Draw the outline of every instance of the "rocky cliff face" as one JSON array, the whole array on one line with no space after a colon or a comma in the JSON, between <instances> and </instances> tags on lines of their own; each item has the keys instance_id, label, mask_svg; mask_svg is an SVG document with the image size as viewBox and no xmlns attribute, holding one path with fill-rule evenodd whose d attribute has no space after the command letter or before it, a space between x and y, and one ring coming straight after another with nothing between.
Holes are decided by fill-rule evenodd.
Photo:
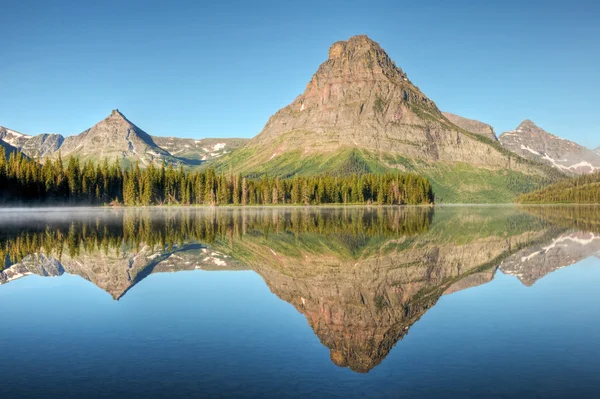
<instances>
[{"instance_id":1,"label":"rocky cliff face","mask_svg":"<svg viewBox=\"0 0 600 399\"><path fill-rule=\"evenodd\" d=\"M466 118L446 112L441 112L450 122L459 127L469 132L479 134L492 140L497 141L497 138L495 133L493 127L485 123L479 121Z\"/></svg>"},{"instance_id":2,"label":"rocky cliff face","mask_svg":"<svg viewBox=\"0 0 600 399\"><path fill-rule=\"evenodd\" d=\"M42 134L34 136L26 135L0 126L0 144L5 143L9 144L29 157L44 157L58 151L63 142L64 138L58 134Z\"/></svg>"},{"instance_id":3,"label":"rocky cliff face","mask_svg":"<svg viewBox=\"0 0 600 399\"><path fill-rule=\"evenodd\" d=\"M519 125L516 130L503 133L499 138L500 143L509 150L521 156L532 160L544 162L553 167L569 174L579 174L590 173L600 171L600 156L596 153L574 142L566 140L549 133L537 126L531 120L526 120Z\"/></svg>"},{"instance_id":4,"label":"rocky cliff face","mask_svg":"<svg viewBox=\"0 0 600 399\"><path fill-rule=\"evenodd\" d=\"M42 158L54 154L59 151L64 141L63 135L55 134L40 134L31 137L19 148L22 152L31 157Z\"/></svg>"}]
</instances>

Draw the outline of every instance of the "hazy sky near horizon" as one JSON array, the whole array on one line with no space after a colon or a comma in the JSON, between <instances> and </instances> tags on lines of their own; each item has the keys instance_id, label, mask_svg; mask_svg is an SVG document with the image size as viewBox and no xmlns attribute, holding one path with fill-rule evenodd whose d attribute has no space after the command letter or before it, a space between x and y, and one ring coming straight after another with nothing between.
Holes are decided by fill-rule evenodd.
<instances>
[{"instance_id":1,"label":"hazy sky near horizon","mask_svg":"<svg viewBox=\"0 0 600 399\"><path fill-rule=\"evenodd\" d=\"M600 146L600 130L597 120L600 83L600 1L465 1L301 1L295 2L273 1L60 1L0 0L2 27L0 38L0 125L29 134L54 132L66 135L77 134L109 115L114 107L147 132L154 135L188 137L251 137L258 134L270 116L302 92L320 63L326 60L331 43L363 32L376 41L440 109L491 124L498 133L514 129L523 119L530 119L548 131L591 147Z\"/></svg>"}]
</instances>

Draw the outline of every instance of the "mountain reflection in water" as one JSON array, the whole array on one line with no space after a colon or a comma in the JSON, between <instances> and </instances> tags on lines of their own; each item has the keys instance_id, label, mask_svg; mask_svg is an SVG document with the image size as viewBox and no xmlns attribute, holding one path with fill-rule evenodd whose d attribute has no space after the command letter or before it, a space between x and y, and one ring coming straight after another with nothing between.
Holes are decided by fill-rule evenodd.
<instances>
[{"instance_id":1,"label":"mountain reflection in water","mask_svg":"<svg viewBox=\"0 0 600 399\"><path fill-rule=\"evenodd\" d=\"M329 348L331 359L335 364L363 373L378 365L409 330L442 296L489 282L498 270L518 277L523 284L530 286L548 273L600 253L600 213L598 207L464 207L307 208L121 209L63 212L28 211L17 215L1 212L0 255L0 285L32 274L43 276L78 275L104 290L117 300L150 274L188 270L252 270L261 276L273 293L303 314L323 345Z\"/></svg>"}]
</instances>

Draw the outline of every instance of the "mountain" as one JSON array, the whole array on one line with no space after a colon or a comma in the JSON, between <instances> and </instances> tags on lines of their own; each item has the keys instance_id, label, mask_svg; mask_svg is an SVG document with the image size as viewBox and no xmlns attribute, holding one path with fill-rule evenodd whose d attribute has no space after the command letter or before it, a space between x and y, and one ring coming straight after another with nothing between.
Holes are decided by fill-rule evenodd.
<instances>
[{"instance_id":1,"label":"mountain","mask_svg":"<svg viewBox=\"0 0 600 399\"><path fill-rule=\"evenodd\" d=\"M16 148L21 147L27 140L31 138L31 136L26 135L10 129L0 126L0 140Z\"/></svg>"},{"instance_id":2,"label":"mountain","mask_svg":"<svg viewBox=\"0 0 600 399\"><path fill-rule=\"evenodd\" d=\"M33 136L28 135L0 126L0 142L8 143L24 153L26 155L30 157L44 157L58 151L64 140L63 136L56 134L50 134L46 133Z\"/></svg>"},{"instance_id":3,"label":"mountain","mask_svg":"<svg viewBox=\"0 0 600 399\"><path fill-rule=\"evenodd\" d=\"M238 138L227 138L215 139L209 138L197 140L184 138L151 136L156 145L167 151L174 156L186 163L191 165L204 163L220 157L227 154L245 144L249 140Z\"/></svg>"},{"instance_id":4,"label":"mountain","mask_svg":"<svg viewBox=\"0 0 600 399\"><path fill-rule=\"evenodd\" d=\"M498 140L494 131L493 127L485 123L479 121L466 118L446 112L442 112L443 116L447 118L451 122L455 125L469 132L479 134L492 140L496 141Z\"/></svg>"},{"instance_id":5,"label":"mountain","mask_svg":"<svg viewBox=\"0 0 600 399\"><path fill-rule=\"evenodd\" d=\"M544 162L551 166L568 174L578 174L591 173L596 171L600 171L600 155L591 150L576 143L559 137L549 133L539 127L533 122L529 120L525 120L515 130L503 133L499 138L500 143L509 150L523 157L536 161Z\"/></svg>"},{"instance_id":6,"label":"mountain","mask_svg":"<svg viewBox=\"0 0 600 399\"><path fill-rule=\"evenodd\" d=\"M512 156L494 140L458 127L446 118L432 101L416 87L380 46L366 36L360 35L331 45L327 60L321 64L304 91L290 104L273 115L260 133L241 148L215 162L216 169L237 171L250 175L265 174L284 176L320 173L339 174L401 170L413 171L426 175L431 179L439 202L511 202L517 194L535 188L553 178L553 173L534 163Z\"/></svg>"},{"instance_id":7,"label":"mountain","mask_svg":"<svg viewBox=\"0 0 600 399\"><path fill-rule=\"evenodd\" d=\"M77 156L83 161L91 160L99 161L105 158L112 160L119 158L124 166L139 161L141 165L147 165L153 162L175 161L169 153L155 144L151 136L131 122L115 108L109 116L89 129L77 135L66 137L60 149L61 156Z\"/></svg>"},{"instance_id":8,"label":"mountain","mask_svg":"<svg viewBox=\"0 0 600 399\"><path fill-rule=\"evenodd\" d=\"M599 155L600 155L600 147L599 147L595 149L594 152Z\"/></svg>"},{"instance_id":9,"label":"mountain","mask_svg":"<svg viewBox=\"0 0 600 399\"><path fill-rule=\"evenodd\" d=\"M119 158L123 167L139 161L142 168L153 162L160 163L164 160L175 165L196 166L220 157L247 143L247 139L231 138L215 139L207 138L198 140L172 137L161 137L149 135L130 121L118 110L113 110L109 116L97 124L78 135L70 136L66 138L59 134L41 134L33 136L20 133L0 126L0 144L9 151L17 149L30 157L42 158L47 157L57 157L59 153L63 156L77 156L82 160L100 161L105 157L112 161Z\"/></svg>"}]
</instances>

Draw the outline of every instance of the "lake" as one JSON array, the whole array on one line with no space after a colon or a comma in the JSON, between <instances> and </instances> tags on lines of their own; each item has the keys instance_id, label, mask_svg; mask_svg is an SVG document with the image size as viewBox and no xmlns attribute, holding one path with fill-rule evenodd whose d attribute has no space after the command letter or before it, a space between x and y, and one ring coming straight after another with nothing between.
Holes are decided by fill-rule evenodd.
<instances>
[{"instance_id":1,"label":"lake","mask_svg":"<svg viewBox=\"0 0 600 399\"><path fill-rule=\"evenodd\" d=\"M0 293L1 313L0 398L59 397L67 398L138 397L393 397L554 397L597 396L600 385L600 206L464 206L460 207L229 208L83 209L0 210Z\"/></svg>"}]
</instances>

